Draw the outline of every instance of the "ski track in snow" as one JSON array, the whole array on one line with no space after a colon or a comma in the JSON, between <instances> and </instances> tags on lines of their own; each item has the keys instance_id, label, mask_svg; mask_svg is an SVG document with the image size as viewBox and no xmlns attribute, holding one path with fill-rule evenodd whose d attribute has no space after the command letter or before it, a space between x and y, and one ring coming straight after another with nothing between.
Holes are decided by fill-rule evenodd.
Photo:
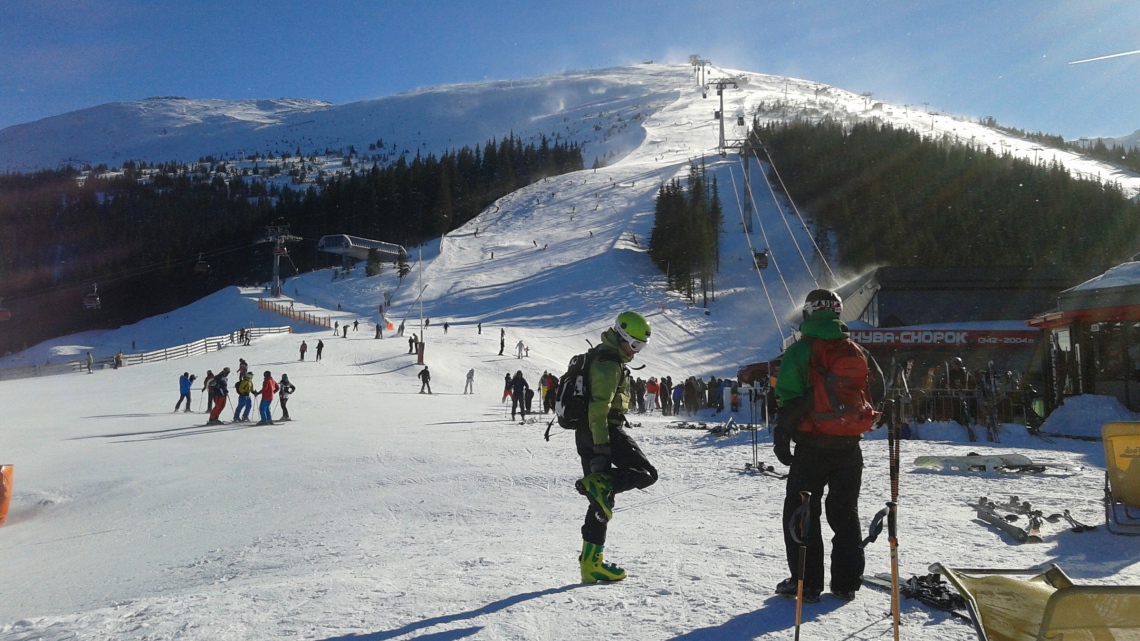
<instances>
[{"instance_id":1,"label":"ski track in snow","mask_svg":"<svg viewBox=\"0 0 1140 641\"><path fill-rule=\"evenodd\" d=\"M6 599L0 600L0 638L7 640L122 639L588 639L602 635L638 639L787 639L794 620L794 602L771 594L787 571L781 535L782 480L742 473L752 451L748 432L722 437L670 425L679 419L637 415L632 433L661 474L655 487L620 495L605 554L630 573L617 585L579 586L577 560L585 502L572 488L580 469L570 433L554 428L550 443L541 440L548 418L519 426L501 399L503 375L521 369L533 385L544 370L560 371L626 307L647 311L654 330L638 376L734 375L737 366L777 354L781 336L760 293L728 173L740 165L712 154L717 131L701 125L712 105L686 84L666 107L642 120L644 143L613 166L550 178L502 198L469 224L422 248L423 263L401 284L387 265L381 277L332 280L328 270L290 278L283 289L303 306L317 305L339 322L365 321L346 339L309 325L206 355L97 373L0 382L0 406L6 409L0 451L17 468L12 510L0 536ZM1098 531L1079 535L1046 523L1043 544L1020 546L976 520L966 502L1015 494L1048 512L1069 508L1080 521L1102 524L1103 455L1100 444L1063 440L1047 443L1007 426L1002 444L966 443L960 426L932 423L919 428L924 440L903 442L899 548L902 575L925 574L930 563L1018 568L1055 561L1080 582L1137 583L1139 541ZM646 257L655 191L702 156L719 183L726 214L718 292L707 314L664 289L664 277ZM136 340L141 352L246 325L284 325L287 319L255 308L255 291L230 288L176 312L119 329L60 338L3 360L8 365L90 350L104 356ZM287 373L298 388L289 405L296 421L269 426L204 426L205 414L171 413L180 373L235 366L241 356L253 372ZM849 605L830 597L805 609L804 635L814 639L881 639L890 636L889 596L867 588ZM1077 467L1038 475L946 474L913 469L919 455L962 455L1015 452ZM753 165L758 213L793 294L800 298L813 285ZM861 513L865 524L889 497L887 449L881 432L866 441ZM974 638L969 626L904 600L903 636L941 641ZM420 332L418 295L421 285L433 395L421 395L406 337ZM393 294L386 320L407 325L405 337L372 338L384 292ZM770 269L763 273L781 319L794 319L797 308ZM867 549L867 572L889 570L888 547L883 539ZM744 102L782 93L783 84L757 82ZM774 463L769 436L761 431L760 461ZM469 368L476 369L475 395L460 394ZM528 359L513 356L518 340L532 347ZM309 361L296 361L301 339L309 342ZM318 338L326 343L322 363L312 362ZM507 330L505 356L497 356L500 328Z\"/></svg>"}]
</instances>

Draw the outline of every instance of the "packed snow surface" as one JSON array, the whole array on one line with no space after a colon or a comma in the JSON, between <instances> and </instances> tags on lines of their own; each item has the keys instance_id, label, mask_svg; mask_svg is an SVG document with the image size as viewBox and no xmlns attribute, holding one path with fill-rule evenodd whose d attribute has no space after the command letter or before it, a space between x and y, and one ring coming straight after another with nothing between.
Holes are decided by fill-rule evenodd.
<instances>
[{"instance_id":1,"label":"packed snow surface","mask_svg":"<svg viewBox=\"0 0 1140 641\"><path fill-rule=\"evenodd\" d=\"M669 102L637 123L637 145L609 167L550 178L505 197L462 228L409 253L418 263L401 283L388 266L382 276L333 278L329 269L289 278L284 292L299 311L319 308L339 325L362 322L345 336L256 309L261 290L226 289L190 307L119 329L58 339L1 362L4 367L91 351L98 356L170 346L249 325L286 325L295 330L205 355L93 373L0 382L0 463L15 464L15 485L9 522L0 529L1 639L595 639L788 639L795 605L771 591L788 573L781 536L782 480L743 473L754 452L749 431L723 436L679 426L677 417L631 415L631 433L661 473L656 486L619 496L605 554L630 572L625 582L580 586L577 559L585 502L572 488L581 471L570 434L555 427L550 443L541 439L546 421L518 424L501 398L504 375L521 370L533 387L544 370L558 373L626 308L643 311L654 329L649 346L636 358L637 377L733 376L738 366L775 356L804 295L826 271L816 259L800 260L793 238L812 256L807 233L783 200L768 195L754 163L751 178L758 208L752 233L744 233L738 198L745 185L739 161L712 154L718 132L706 123L710 105L691 84L675 82ZM1080 521L1100 523L1104 460L1100 444L1068 439L1045 441L1009 424L1000 444L970 443L956 424L928 424L902 446L899 552L903 575L924 574L932 561L961 566L1026 567L1055 561L1079 581L1140 584L1140 541L1098 531L1080 534L1047 523L1043 544L1021 546L977 521L966 502L1015 494L1050 513L1068 508ZM670 293L646 253L656 190L702 157L720 186L726 216L716 294L706 310ZM173 412L179 375L237 367L241 357L256 375L287 373L298 389L290 401L291 423L207 425L197 388L191 414ZM867 588L850 604L829 596L805 609L805 639L880 639L890 635L889 596ZM1037 461L1065 464L1038 475L948 474L914 469L917 455L1024 453ZM889 498L887 442L875 432L867 441L860 509L865 523ZM972 628L909 601L903 603L903 638L966 640ZM424 335L433 395L422 394L407 338ZM883 540L867 549L867 572L888 572L888 548ZM376 321L406 326L404 337L374 338ZM758 430L758 460L775 464L767 429ZM752 268L751 249L769 249L773 265L761 273ZM758 95L728 92L734 110ZM461 394L469 369L475 369L475 394ZM737 424L760 420L747 409L733 416ZM704 411L698 421L721 422L728 417ZM325 343L322 362L314 362L317 341ZM310 347L305 363L298 359L302 340Z\"/></svg>"}]
</instances>

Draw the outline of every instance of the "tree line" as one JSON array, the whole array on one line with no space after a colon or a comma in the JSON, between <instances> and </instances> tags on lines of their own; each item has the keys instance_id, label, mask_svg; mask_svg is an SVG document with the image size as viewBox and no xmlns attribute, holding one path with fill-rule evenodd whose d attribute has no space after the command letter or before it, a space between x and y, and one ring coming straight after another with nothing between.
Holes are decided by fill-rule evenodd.
<instances>
[{"instance_id":1,"label":"tree line","mask_svg":"<svg viewBox=\"0 0 1140 641\"><path fill-rule=\"evenodd\" d=\"M348 233L411 247L467 223L494 200L542 178L583 169L582 150L576 143L541 138L536 145L513 136L436 155L401 157L387 166L360 167L335 175L318 174L316 183L300 189L265 180L264 173L208 160L187 164L126 163L119 172L81 171L71 168L0 176L0 294L14 319L0 324L0 354L54 336L97 327L114 327L183 306L226 285L266 282L271 272L272 245L253 243L269 222L290 223L292 233L306 239L290 255L293 270L302 271L331 264L336 258L318 254L315 241L322 235ZM100 311L84 311L80 300L96 286L104 304ZM207 270L196 269L200 257Z\"/></svg>"},{"instance_id":2,"label":"tree line","mask_svg":"<svg viewBox=\"0 0 1140 641\"><path fill-rule=\"evenodd\" d=\"M1117 186L1074 177L1060 163L1036 164L944 137L932 138L884 124L864 123L846 126L828 120L757 124L750 133L753 144L767 145L793 198L811 216L821 240L834 231L839 264L852 269L878 265L945 267L970 266L1107 266L1135 254L1140 223L1140 205L1128 199Z\"/></svg>"},{"instance_id":3,"label":"tree line","mask_svg":"<svg viewBox=\"0 0 1140 641\"><path fill-rule=\"evenodd\" d=\"M656 197L654 220L649 242L649 254L655 265L666 274L668 288L684 293L692 302L699 291L706 306L710 295L715 299L715 274L719 267L719 245L723 216L716 178L709 181L705 165L694 165L690 169L684 187L678 178L661 186Z\"/></svg>"}]
</instances>

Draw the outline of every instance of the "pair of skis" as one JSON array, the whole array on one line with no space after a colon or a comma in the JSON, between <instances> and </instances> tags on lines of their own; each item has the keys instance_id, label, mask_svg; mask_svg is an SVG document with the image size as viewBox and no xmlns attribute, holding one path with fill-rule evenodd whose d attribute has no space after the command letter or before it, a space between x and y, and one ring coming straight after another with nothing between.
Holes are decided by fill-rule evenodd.
<instances>
[{"instance_id":1,"label":"pair of skis","mask_svg":"<svg viewBox=\"0 0 1140 641\"><path fill-rule=\"evenodd\" d=\"M1041 531L1044 522L1057 523L1063 520L1070 526L1070 531L1077 533L1096 530L1096 526L1091 526L1077 521L1067 509L1062 512L1047 515L1035 508L1027 501L1022 501L1016 496L1011 496L1009 500L999 504L983 496L978 502L969 504L976 509L978 519L1009 535L1020 544L1042 542ZM1025 529L1015 524L1022 517L1026 517L1028 522ZM1005 510L1007 514L1002 514L998 509Z\"/></svg>"},{"instance_id":2,"label":"pair of skis","mask_svg":"<svg viewBox=\"0 0 1140 641\"><path fill-rule=\"evenodd\" d=\"M756 475L767 476L778 479L786 479L789 475L777 472L773 466L765 464L761 462L754 463L750 462L746 462L744 468L744 472Z\"/></svg>"}]
</instances>

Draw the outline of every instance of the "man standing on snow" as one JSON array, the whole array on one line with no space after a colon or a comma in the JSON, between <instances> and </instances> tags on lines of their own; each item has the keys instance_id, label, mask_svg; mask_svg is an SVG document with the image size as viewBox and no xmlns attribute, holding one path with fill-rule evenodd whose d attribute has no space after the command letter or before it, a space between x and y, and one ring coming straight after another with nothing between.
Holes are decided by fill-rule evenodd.
<instances>
[{"instance_id":1,"label":"man standing on snow","mask_svg":"<svg viewBox=\"0 0 1140 641\"><path fill-rule=\"evenodd\" d=\"M521 411L522 419L525 423L527 408L525 403L526 393L531 390L520 369L515 374L510 383L512 400L511 417L512 421L515 420L517 410Z\"/></svg>"},{"instance_id":2,"label":"man standing on snow","mask_svg":"<svg viewBox=\"0 0 1140 641\"><path fill-rule=\"evenodd\" d=\"M319 362L322 358L322 354L324 346L323 340L318 339L318 342L316 346L316 350L315 361Z\"/></svg>"},{"instance_id":3,"label":"man standing on snow","mask_svg":"<svg viewBox=\"0 0 1140 641\"><path fill-rule=\"evenodd\" d=\"M279 386L279 392L280 406L283 413L281 421L287 421L291 420L287 407L288 398L296 391L296 387L290 382L287 374L283 374Z\"/></svg>"},{"instance_id":4,"label":"man standing on snow","mask_svg":"<svg viewBox=\"0 0 1140 641\"><path fill-rule=\"evenodd\" d=\"M248 422L252 404L251 394L253 393L252 373L246 372L241 376L239 381L235 384L235 389L239 397L233 418L234 422Z\"/></svg>"},{"instance_id":5,"label":"man standing on snow","mask_svg":"<svg viewBox=\"0 0 1140 641\"><path fill-rule=\"evenodd\" d=\"M811 491L810 522L806 524L808 535L803 593L805 602L817 602L824 586L824 558L819 516L823 491L827 486L826 513L827 521L834 534L832 541L830 591L842 600L851 602L861 585L864 563L858 507L863 461L860 445L861 435L837 435L821 429L819 422L831 417L816 409L811 379L813 367L822 369L827 360L820 358L827 346L850 341L845 327L838 317L843 309L838 295L831 291L819 289L808 293L803 309L802 338L787 349L782 359L776 386L779 408L774 437L774 453L780 462L789 466L782 522L788 563L792 576L776 586L776 594L797 596L799 545L791 536L786 525L801 504L800 491ZM881 392L882 375L873 359L868 359L867 366ZM796 443L794 457L790 449L793 439Z\"/></svg>"},{"instance_id":6,"label":"man standing on snow","mask_svg":"<svg viewBox=\"0 0 1140 641\"><path fill-rule=\"evenodd\" d=\"M180 397L175 407L175 412L179 411L182 400L186 400L186 407L184 412L191 412L191 390L193 381L197 378L185 372L179 379Z\"/></svg>"},{"instance_id":7,"label":"man standing on snow","mask_svg":"<svg viewBox=\"0 0 1140 641\"><path fill-rule=\"evenodd\" d=\"M473 382L475 374L475 370L473 368L469 370L466 376L466 381L465 385L464 394L473 394Z\"/></svg>"},{"instance_id":8,"label":"man standing on snow","mask_svg":"<svg viewBox=\"0 0 1140 641\"><path fill-rule=\"evenodd\" d=\"M627 310L619 315L614 326L601 334L601 344L590 350L588 373L590 395L587 426L576 429L575 436L577 450L580 456L584 475L575 485L576 490L590 500L582 530L583 546L579 560L583 583L622 580L627 575L621 567L603 561L608 521L612 518L615 494L639 488L644 489L657 482L658 472L623 428L630 401L630 373L627 365L645 346L650 336L650 326L641 314Z\"/></svg>"},{"instance_id":9,"label":"man standing on snow","mask_svg":"<svg viewBox=\"0 0 1140 641\"><path fill-rule=\"evenodd\" d=\"M501 328L500 339L500 350L498 354L500 356L504 355L505 343L505 328Z\"/></svg>"},{"instance_id":10,"label":"man standing on snow","mask_svg":"<svg viewBox=\"0 0 1140 641\"><path fill-rule=\"evenodd\" d=\"M300 360L304 362L307 349L308 351L307 343L303 340L301 344L299 349L300 355Z\"/></svg>"},{"instance_id":11,"label":"man standing on snow","mask_svg":"<svg viewBox=\"0 0 1140 641\"><path fill-rule=\"evenodd\" d=\"M425 393L425 387L427 394L432 394L430 383L431 376L428 367L425 365L424 369L418 374L418 378L422 381L419 393L421 394Z\"/></svg>"},{"instance_id":12,"label":"man standing on snow","mask_svg":"<svg viewBox=\"0 0 1140 641\"><path fill-rule=\"evenodd\" d=\"M523 358L523 354L525 347L525 343L521 340L516 344L517 358L519 359Z\"/></svg>"},{"instance_id":13,"label":"man standing on snow","mask_svg":"<svg viewBox=\"0 0 1140 641\"><path fill-rule=\"evenodd\" d=\"M273 424L271 416L271 405L273 400L273 396L279 388L276 382L272 377L270 371L265 371L263 375L263 385L259 393L261 397L259 408L259 412L261 419L258 425L269 425ZM321 347L320 343L318 343L318 361Z\"/></svg>"},{"instance_id":14,"label":"man standing on snow","mask_svg":"<svg viewBox=\"0 0 1140 641\"><path fill-rule=\"evenodd\" d=\"M226 404L228 393L228 384L227 377L230 372L230 368L226 367L212 378L209 384L209 395L212 408L208 424L214 425L224 423L220 419L220 414Z\"/></svg>"}]
</instances>

